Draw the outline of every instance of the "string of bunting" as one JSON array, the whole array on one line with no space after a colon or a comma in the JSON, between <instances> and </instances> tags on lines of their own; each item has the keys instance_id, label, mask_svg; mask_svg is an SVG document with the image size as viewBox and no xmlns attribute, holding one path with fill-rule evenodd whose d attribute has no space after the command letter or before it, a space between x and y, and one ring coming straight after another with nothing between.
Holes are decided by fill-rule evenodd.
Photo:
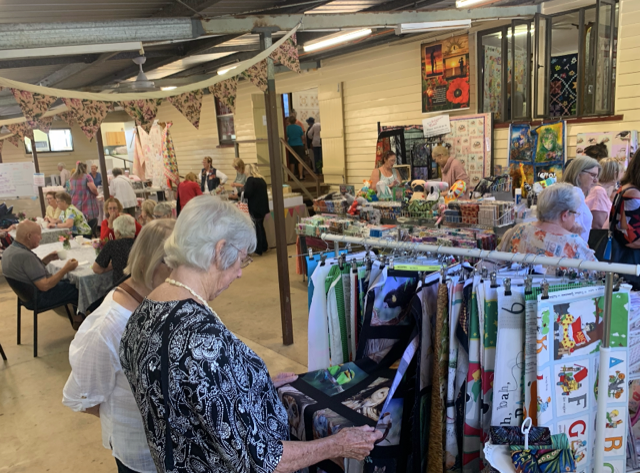
<instances>
[{"instance_id":1,"label":"string of bunting","mask_svg":"<svg viewBox=\"0 0 640 473\"><path fill-rule=\"evenodd\" d=\"M13 136L0 138L0 144L4 138L17 147L25 137L33 139L33 130L38 129L46 133L51 128L55 115L71 126L78 125L88 139L92 140L109 112L114 110L115 105L121 106L134 121L140 127L148 133L156 117L158 109L165 98L198 130L204 91L209 90L211 94L235 112L235 105L239 75L243 76L263 92L267 91L267 56L296 73L301 73L295 33L299 27L298 25L279 40L270 48L260 53L253 58L238 64L232 77L225 79L220 75L188 86L180 87L172 91L118 94L88 93L43 87L0 78L0 90L9 87L25 118L2 121L0 125L6 125ZM64 107L48 110L59 98L64 102Z\"/></svg>"}]
</instances>

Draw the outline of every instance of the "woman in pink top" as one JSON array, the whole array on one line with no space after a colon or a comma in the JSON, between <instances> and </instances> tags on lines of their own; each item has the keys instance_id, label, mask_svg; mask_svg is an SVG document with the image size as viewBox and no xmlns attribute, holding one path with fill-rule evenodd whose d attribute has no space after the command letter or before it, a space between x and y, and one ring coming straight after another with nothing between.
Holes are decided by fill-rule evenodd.
<instances>
[{"instance_id":1,"label":"woman in pink top","mask_svg":"<svg viewBox=\"0 0 640 473\"><path fill-rule=\"evenodd\" d=\"M611 209L613 199L617 186L622 174L622 167L619 161L614 158L606 158L599 161L602 168L598 184L591 189L585 201L593 216L592 229L609 229L609 216Z\"/></svg>"},{"instance_id":2,"label":"woman in pink top","mask_svg":"<svg viewBox=\"0 0 640 473\"><path fill-rule=\"evenodd\" d=\"M466 191L465 196L469 195L471 191L470 184L470 179L465 169L464 164L454 157L450 155L450 149L446 146L438 145L433 148L432 154L433 158L440 167L442 174L442 181L447 183L450 188L455 182L461 180L465 182L466 186Z\"/></svg>"}]
</instances>

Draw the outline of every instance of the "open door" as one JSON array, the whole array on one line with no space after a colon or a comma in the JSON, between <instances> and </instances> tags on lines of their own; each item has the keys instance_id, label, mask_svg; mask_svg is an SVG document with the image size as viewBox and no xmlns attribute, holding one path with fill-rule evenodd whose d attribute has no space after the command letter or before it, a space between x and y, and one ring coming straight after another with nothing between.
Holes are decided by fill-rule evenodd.
<instances>
[{"instance_id":1,"label":"open door","mask_svg":"<svg viewBox=\"0 0 640 473\"><path fill-rule=\"evenodd\" d=\"M346 167L346 157L344 135L343 98L343 87L341 82L337 83L319 85L318 93L321 122L321 133L322 141L324 182L328 183L337 184L347 182Z\"/></svg>"}]
</instances>

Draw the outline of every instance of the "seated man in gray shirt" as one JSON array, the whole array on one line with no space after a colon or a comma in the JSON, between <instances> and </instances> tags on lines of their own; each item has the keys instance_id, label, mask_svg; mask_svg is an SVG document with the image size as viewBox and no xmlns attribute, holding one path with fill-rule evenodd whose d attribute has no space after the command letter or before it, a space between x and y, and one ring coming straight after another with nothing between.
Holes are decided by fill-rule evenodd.
<instances>
[{"instance_id":1,"label":"seated man in gray shirt","mask_svg":"<svg viewBox=\"0 0 640 473\"><path fill-rule=\"evenodd\" d=\"M38 247L42 238L41 227L36 223L26 219L17 226L15 241L3 252L1 261L3 273L5 277L34 285L38 290L38 307L55 306L66 304L77 304L78 298L77 287L67 280L62 280L65 275L77 268L78 263L75 259L71 259L58 271L51 276L45 267L49 262L58 259L57 252L53 252L41 260L32 250Z\"/></svg>"}]
</instances>

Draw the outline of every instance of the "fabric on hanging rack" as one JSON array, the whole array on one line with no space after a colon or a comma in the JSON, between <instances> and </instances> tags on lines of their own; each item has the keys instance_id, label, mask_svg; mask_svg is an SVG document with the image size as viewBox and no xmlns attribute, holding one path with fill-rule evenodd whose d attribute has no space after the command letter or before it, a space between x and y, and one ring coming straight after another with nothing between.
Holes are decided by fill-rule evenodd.
<instances>
[{"instance_id":1,"label":"fabric on hanging rack","mask_svg":"<svg viewBox=\"0 0 640 473\"><path fill-rule=\"evenodd\" d=\"M344 298L341 273L340 269L337 265L333 265L330 270L325 281L325 289L327 293L327 315L329 335L329 340L330 366L340 365L344 362L344 358L346 339L346 332L344 308Z\"/></svg>"},{"instance_id":2,"label":"fabric on hanging rack","mask_svg":"<svg viewBox=\"0 0 640 473\"><path fill-rule=\"evenodd\" d=\"M484 289L484 312L482 347L482 405L481 418L482 432L481 437L483 441L487 439L489 435L491 424L491 418L494 395L494 380L497 338L498 321L497 288L492 288L489 280L483 283Z\"/></svg>"},{"instance_id":3,"label":"fabric on hanging rack","mask_svg":"<svg viewBox=\"0 0 640 473\"><path fill-rule=\"evenodd\" d=\"M331 266L326 264L324 266L318 265L314 271L310 279L316 289L313 292L312 302L309 311L308 334L308 369L312 371L320 369L328 368L330 364L329 342L328 335L329 331L327 317L327 300L326 293L324 289L324 282L329 273Z\"/></svg>"},{"instance_id":4,"label":"fabric on hanging rack","mask_svg":"<svg viewBox=\"0 0 640 473\"><path fill-rule=\"evenodd\" d=\"M524 287L512 287L510 295L505 295L505 287L500 287L497 292L498 296L498 325L496 351L496 361L493 385L494 398L492 406L491 426L520 426L523 418L522 403L524 371L524 340L525 308Z\"/></svg>"},{"instance_id":5,"label":"fabric on hanging rack","mask_svg":"<svg viewBox=\"0 0 640 473\"><path fill-rule=\"evenodd\" d=\"M359 296L358 289L358 269L350 271L350 311L351 315L350 322L350 331L351 335L349 341L349 345L350 359L351 361L355 359L358 336L358 324L357 322L359 314L358 305Z\"/></svg>"}]
</instances>

